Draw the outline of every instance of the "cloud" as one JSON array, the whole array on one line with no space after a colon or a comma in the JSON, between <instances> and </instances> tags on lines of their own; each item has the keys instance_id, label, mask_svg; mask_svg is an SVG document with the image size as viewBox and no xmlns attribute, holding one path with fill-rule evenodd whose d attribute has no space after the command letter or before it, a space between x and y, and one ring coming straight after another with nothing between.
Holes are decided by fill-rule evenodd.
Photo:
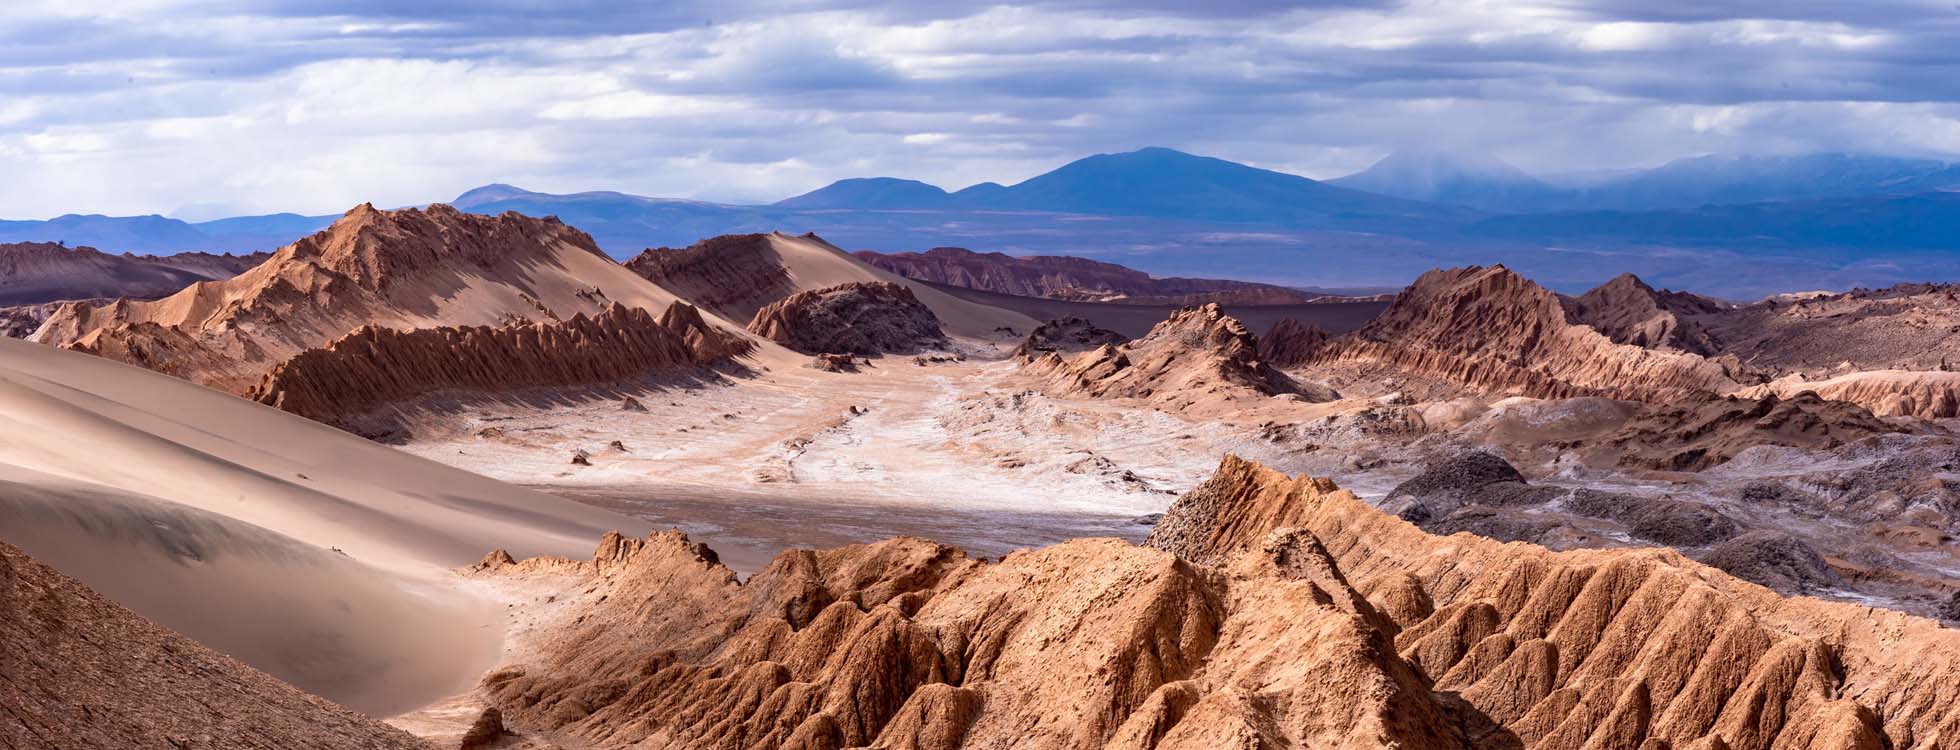
<instances>
[{"instance_id":1,"label":"cloud","mask_svg":"<svg viewBox=\"0 0 1960 750\"><path fill-rule=\"evenodd\" d=\"M1729 0L1689 4L1601 0L1521 0L1297 3L1074 0L1003 5L963 2L895 5L871 0L751 0L650 3L592 0L113 0L83 3L26 0L0 7L0 216L33 217L69 212L149 213L196 205L331 213L363 200L400 205L444 198L494 180L545 190L611 189L658 195L754 200L782 197L846 176L895 175L955 188L981 181L1012 182L1086 154L1161 144L1324 178L1355 170L1397 147L1423 146L1497 155L1535 172L1636 167L1708 152L1866 151L1951 157L1960 152L1960 19L1952 3Z\"/></svg>"}]
</instances>

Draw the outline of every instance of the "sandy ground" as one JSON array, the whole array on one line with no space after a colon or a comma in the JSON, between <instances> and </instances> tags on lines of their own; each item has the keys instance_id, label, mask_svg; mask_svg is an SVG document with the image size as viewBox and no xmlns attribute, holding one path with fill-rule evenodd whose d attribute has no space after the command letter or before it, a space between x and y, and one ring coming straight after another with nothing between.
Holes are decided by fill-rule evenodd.
<instances>
[{"instance_id":1,"label":"sandy ground","mask_svg":"<svg viewBox=\"0 0 1960 750\"><path fill-rule=\"evenodd\" d=\"M1086 535L1141 539L1150 528L1138 518L1163 511L1175 496L1207 477L1225 452L1277 459L1275 450L1244 426L1192 420L1127 403L1055 399L1029 390L1011 361L989 359L977 344L967 360L917 365L909 357L885 357L852 375L782 365L727 384L687 388L653 383L546 402L455 400L431 402L402 415L413 436L402 448L413 454L686 531L713 546L737 571L752 572L785 547L827 547L911 533L990 556ZM622 408L625 397L636 399L646 411Z\"/></svg>"},{"instance_id":2,"label":"sandy ground","mask_svg":"<svg viewBox=\"0 0 1960 750\"><path fill-rule=\"evenodd\" d=\"M0 340L0 536L132 610L289 682L368 714L390 715L469 688L501 651L501 631L492 607L454 585L454 570L501 546L520 554L586 554L608 528L641 534L645 522L442 466L276 410L159 374L85 355L16 340Z\"/></svg>"}]
</instances>

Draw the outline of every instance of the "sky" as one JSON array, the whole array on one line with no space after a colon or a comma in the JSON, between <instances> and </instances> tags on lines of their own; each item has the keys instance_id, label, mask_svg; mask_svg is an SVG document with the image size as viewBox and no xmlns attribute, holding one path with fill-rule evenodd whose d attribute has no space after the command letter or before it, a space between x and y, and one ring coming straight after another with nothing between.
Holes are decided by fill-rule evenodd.
<instances>
[{"instance_id":1,"label":"sky","mask_svg":"<svg viewBox=\"0 0 1960 750\"><path fill-rule=\"evenodd\" d=\"M1357 171L1397 148L1421 147L1503 159L1538 174L1634 168L1699 154L1862 152L1960 159L1960 3L1942 2L1771 0L1562 0L1286 3L1069 0L1009 6L953 1L910 4L832 0L606 2L587 0L8 0L0 19L0 218L44 218L65 213L164 214L192 220L280 211L333 214L362 201L394 206L438 201L491 181L556 193L598 189L731 202L770 202L849 176L900 176L954 188L989 180L1011 183L1091 154L1162 145L1322 179Z\"/></svg>"}]
</instances>

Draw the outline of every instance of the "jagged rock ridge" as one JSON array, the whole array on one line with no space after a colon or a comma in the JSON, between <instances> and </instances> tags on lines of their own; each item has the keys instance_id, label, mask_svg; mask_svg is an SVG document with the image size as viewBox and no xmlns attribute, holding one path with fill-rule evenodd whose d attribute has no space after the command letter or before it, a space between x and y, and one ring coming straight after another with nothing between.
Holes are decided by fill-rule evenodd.
<instances>
[{"instance_id":1,"label":"jagged rock ridge","mask_svg":"<svg viewBox=\"0 0 1960 750\"><path fill-rule=\"evenodd\" d=\"M1667 402L1732 392L1739 387L1722 365L1696 355L1618 344L1590 326L1571 322L1559 297L1501 266L1460 268L1427 272L1404 291L1384 313L1368 325L1321 348L1313 364L1378 367L1487 392L1550 398L1596 395L1652 402Z\"/></svg>"},{"instance_id":2,"label":"jagged rock ridge","mask_svg":"<svg viewBox=\"0 0 1960 750\"><path fill-rule=\"evenodd\" d=\"M1695 317L1723 312L1727 306L1713 300L1688 293L1654 289L1632 274L1623 274L1579 296L1563 300L1570 320L1593 327L1614 342L1647 348L1667 349L1709 356L1717 355L1721 347Z\"/></svg>"},{"instance_id":3,"label":"jagged rock ridge","mask_svg":"<svg viewBox=\"0 0 1960 750\"><path fill-rule=\"evenodd\" d=\"M362 413L383 405L439 391L504 392L529 388L593 385L619 381L659 370L710 366L747 352L752 342L709 326L694 307L676 302L657 320L645 310L613 304L593 317L577 314L567 321L543 323L520 321L496 328L485 326L424 328L406 331L366 326L322 348L308 350L278 365L248 395L252 399L323 422Z\"/></svg>"},{"instance_id":4,"label":"jagged rock ridge","mask_svg":"<svg viewBox=\"0 0 1960 750\"><path fill-rule=\"evenodd\" d=\"M136 364L241 395L256 385L273 366L307 349L320 347L365 325L402 329L451 325L499 325L513 317L540 321L563 320L577 313L595 314L613 300L657 310L673 297L613 263L582 233L554 219L538 219L510 213L494 217L462 213L448 206L382 211L365 204L350 211L329 228L277 251L268 261L231 279L198 283L164 299L149 301L120 300L104 305L72 304L59 309L36 335L41 341Z\"/></svg>"},{"instance_id":5,"label":"jagged rock ridge","mask_svg":"<svg viewBox=\"0 0 1960 750\"><path fill-rule=\"evenodd\" d=\"M402 750L425 747L417 738L300 690L142 618L0 540L0 717L0 747L57 750L89 748L276 748L321 747Z\"/></svg>"},{"instance_id":6,"label":"jagged rock ridge","mask_svg":"<svg viewBox=\"0 0 1960 750\"><path fill-rule=\"evenodd\" d=\"M1257 340L1245 327L1214 304L1178 310L1143 337L1120 345L1106 344L1066 359L1054 351L1035 358L1024 367L1028 373L1049 383L1052 389L1063 395L1109 398L1151 398L1185 404L1220 398L1298 394L1318 402L1338 397L1329 389L1298 383L1259 358Z\"/></svg>"},{"instance_id":7,"label":"jagged rock ridge","mask_svg":"<svg viewBox=\"0 0 1960 750\"><path fill-rule=\"evenodd\" d=\"M683 298L732 320L750 320L761 307L797 292L796 283L766 233L719 236L703 240L685 248L654 248L646 250L624 263L627 268Z\"/></svg>"},{"instance_id":8,"label":"jagged rock ridge","mask_svg":"<svg viewBox=\"0 0 1960 750\"><path fill-rule=\"evenodd\" d=\"M1144 549L1114 540L1077 540L985 563L941 545L908 538L822 551L792 550L744 582L677 531L637 540L608 536L589 561L490 555L474 575L560 577L576 597L536 632L547 634L529 658L485 677L484 690L515 728L605 746L791 748L831 747L1276 748L1300 747L1650 750L1654 748L1950 748L1960 737L1960 696L1948 688L1960 665L1960 634L1918 617L1777 595L1665 550L1554 551L1466 536L1434 537L1372 508L1324 479L1293 478L1229 457L1210 481L1178 501Z\"/></svg>"},{"instance_id":9,"label":"jagged rock ridge","mask_svg":"<svg viewBox=\"0 0 1960 750\"><path fill-rule=\"evenodd\" d=\"M910 288L890 282L854 282L796 293L759 309L747 327L750 332L794 350L810 354L845 354L872 355L893 352L906 352L946 345L947 339L934 312L919 301Z\"/></svg>"},{"instance_id":10,"label":"jagged rock ridge","mask_svg":"<svg viewBox=\"0 0 1960 750\"><path fill-rule=\"evenodd\" d=\"M1439 539L1375 510L1325 480L1291 477L1230 457L1211 480L1178 500L1148 543L1197 561L1222 562L1261 548L1277 530L1294 529L1320 540L1334 563L1399 630L1393 637L1395 651L1443 690L1456 695L1511 735L1498 744L1531 748L1795 748L1948 748L1960 743L1960 696L1940 683L1960 669L1960 634L1928 620L1859 606L1782 598L1665 550L1589 550L1558 552L1461 534Z\"/></svg>"}]
</instances>

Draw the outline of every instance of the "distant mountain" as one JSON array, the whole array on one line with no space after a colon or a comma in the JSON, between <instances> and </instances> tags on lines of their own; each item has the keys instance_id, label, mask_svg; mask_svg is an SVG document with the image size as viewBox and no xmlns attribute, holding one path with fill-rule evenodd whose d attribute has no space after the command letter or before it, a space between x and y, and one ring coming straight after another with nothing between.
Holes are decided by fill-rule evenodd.
<instances>
[{"instance_id":1,"label":"distant mountain","mask_svg":"<svg viewBox=\"0 0 1960 750\"><path fill-rule=\"evenodd\" d=\"M1624 171L1578 179L1537 178L1496 160L1481 160L1428 151L1395 152L1363 172L1328 181L1335 185L1416 200L1473 207L1497 213L1536 213L1585 210L1640 211L1695 208L1707 206L1907 194L1960 189L1960 168L1935 160L1866 155L1824 154L1793 156L1704 156L1677 160L1651 169Z\"/></svg>"},{"instance_id":2,"label":"distant mountain","mask_svg":"<svg viewBox=\"0 0 1960 750\"><path fill-rule=\"evenodd\" d=\"M820 189L774 203L776 207L798 209L888 209L943 208L948 204L949 195L945 190L916 180L881 177L877 178L856 178L840 180Z\"/></svg>"},{"instance_id":3,"label":"distant mountain","mask_svg":"<svg viewBox=\"0 0 1960 750\"><path fill-rule=\"evenodd\" d=\"M1475 223L1464 230L1470 236L1537 242L1585 242L1615 246L1642 245L1714 246L1729 250L1772 247L1815 251L1849 260L1869 259L1872 250L1960 251L1960 192L1935 192L1900 196L1871 196L1805 201L1787 201L1647 211L1584 211L1498 216Z\"/></svg>"},{"instance_id":4,"label":"distant mountain","mask_svg":"<svg viewBox=\"0 0 1960 750\"><path fill-rule=\"evenodd\" d=\"M1554 187L1501 160L1493 159L1474 160L1428 150L1407 150L1392 153L1361 172L1327 182L1332 185L1413 200L1467 206L1494 212L1534 211L1570 202L1578 191Z\"/></svg>"},{"instance_id":5,"label":"distant mountain","mask_svg":"<svg viewBox=\"0 0 1960 750\"><path fill-rule=\"evenodd\" d=\"M291 214L230 218L194 224L156 215L120 217L70 214L47 220L0 220L0 242L50 242L78 246L98 247L119 252L169 254L190 251L229 252L247 252L273 249L329 225L335 216L310 217Z\"/></svg>"},{"instance_id":6,"label":"distant mountain","mask_svg":"<svg viewBox=\"0 0 1960 750\"><path fill-rule=\"evenodd\" d=\"M509 210L536 217L557 216L566 223L590 234L601 248L616 258L631 257L647 247L685 246L705 238L726 234L767 232L784 227L779 219L788 212L768 207L730 205L687 200L653 198L608 191L555 194L535 192L508 185L494 184L466 191L450 204L466 212L495 215Z\"/></svg>"},{"instance_id":7,"label":"distant mountain","mask_svg":"<svg viewBox=\"0 0 1960 750\"><path fill-rule=\"evenodd\" d=\"M1622 210L1645 210L1784 201L1798 201L1919 192L1960 184L1960 180L1943 161L1849 154L1817 154L1798 156L1706 156L1679 160L1583 191L1583 208ZM1938 175L1947 173L1943 186Z\"/></svg>"}]
</instances>

